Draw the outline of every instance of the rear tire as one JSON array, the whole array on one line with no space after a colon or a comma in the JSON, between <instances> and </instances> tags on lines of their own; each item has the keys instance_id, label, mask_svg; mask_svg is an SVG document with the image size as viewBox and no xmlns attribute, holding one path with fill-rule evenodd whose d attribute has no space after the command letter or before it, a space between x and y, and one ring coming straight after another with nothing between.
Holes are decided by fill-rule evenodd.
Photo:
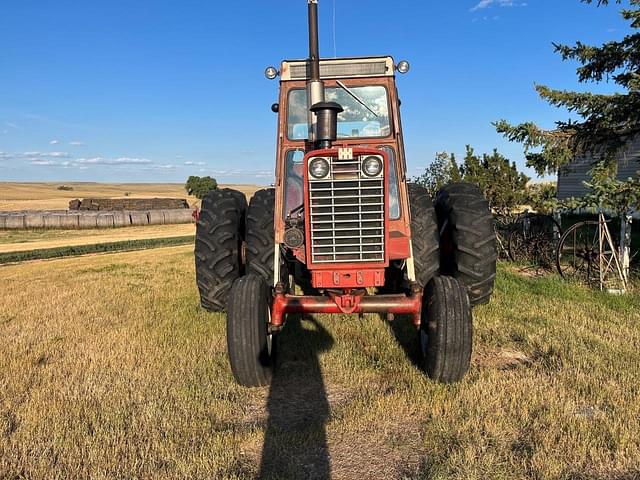
<instances>
[{"instance_id":1,"label":"rear tire","mask_svg":"<svg viewBox=\"0 0 640 480\"><path fill-rule=\"evenodd\" d=\"M203 199L196 231L195 254L196 279L202 307L211 312L221 312L225 310L230 289L233 283L241 274L240 248L242 242L241 233L241 228L243 221L242 205L237 194L242 194L229 189L222 189L209 192Z\"/></svg>"},{"instance_id":2,"label":"rear tire","mask_svg":"<svg viewBox=\"0 0 640 480\"><path fill-rule=\"evenodd\" d=\"M264 189L255 193L249 204L246 219L246 273L255 273L265 279L270 285L273 281L274 269L273 265L275 242L274 223L275 189Z\"/></svg>"},{"instance_id":3,"label":"rear tire","mask_svg":"<svg viewBox=\"0 0 640 480\"><path fill-rule=\"evenodd\" d=\"M254 274L249 274L238 279L233 285L230 296L227 317L227 335L228 355L233 375L238 384L248 387L264 386L270 383L275 362L275 337L268 334L268 326L270 318L271 294L266 282L261 276Z\"/></svg>"},{"instance_id":4,"label":"rear tire","mask_svg":"<svg viewBox=\"0 0 640 480\"><path fill-rule=\"evenodd\" d=\"M239 191L227 188L226 190L235 198L236 202L239 212L240 216L240 220L239 227L241 239L244 240L246 236L246 215L248 204L245 194Z\"/></svg>"},{"instance_id":5,"label":"rear tire","mask_svg":"<svg viewBox=\"0 0 640 480\"><path fill-rule=\"evenodd\" d=\"M450 277L435 277L428 285L424 295L420 340L425 370L432 380L442 383L453 383L461 380L469 369L472 350L472 316L471 307L465 286L457 279Z\"/></svg>"},{"instance_id":6,"label":"rear tire","mask_svg":"<svg viewBox=\"0 0 640 480\"><path fill-rule=\"evenodd\" d=\"M496 275L496 263L497 255L494 222L488 203L478 186L466 183L454 183L443 188L438 192L435 205L440 229L441 273L460 279L468 289L470 301L472 306L488 303L492 294Z\"/></svg>"},{"instance_id":7,"label":"rear tire","mask_svg":"<svg viewBox=\"0 0 640 480\"><path fill-rule=\"evenodd\" d=\"M411 236L416 277L416 281L424 288L432 278L439 274L440 264L438 223L436 213L431 199L426 188L416 184L408 184L408 189L411 213Z\"/></svg>"}]
</instances>

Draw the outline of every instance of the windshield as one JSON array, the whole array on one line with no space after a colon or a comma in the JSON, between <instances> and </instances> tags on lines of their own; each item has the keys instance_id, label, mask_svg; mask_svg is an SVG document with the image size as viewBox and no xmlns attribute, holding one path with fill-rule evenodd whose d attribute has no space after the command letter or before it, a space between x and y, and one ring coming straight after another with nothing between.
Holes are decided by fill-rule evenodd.
<instances>
[{"instance_id":1,"label":"windshield","mask_svg":"<svg viewBox=\"0 0 640 480\"><path fill-rule=\"evenodd\" d=\"M384 86L353 86L347 88L354 94L352 95L344 89L338 86L325 88L325 101L335 102L341 105L344 111L338 115L338 127L337 134L338 138L358 138L387 137L390 133L390 125L387 92ZM307 93L305 89L296 89L289 92L288 105L288 138L294 140L303 140L308 138L307 109ZM362 101L361 104L354 96Z\"/></svg>"}]
</instances>

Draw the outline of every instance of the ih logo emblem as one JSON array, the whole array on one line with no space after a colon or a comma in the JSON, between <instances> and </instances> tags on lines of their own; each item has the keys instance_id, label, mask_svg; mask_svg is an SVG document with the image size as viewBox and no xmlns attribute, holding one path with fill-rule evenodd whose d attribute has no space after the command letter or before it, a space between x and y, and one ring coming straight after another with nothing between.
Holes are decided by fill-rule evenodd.
<instances>
[{"instance_id":1,"label":"ih logo emblem","mask_svg":"<svg viewBox=\"0 0 640 480\"><path fill-rule=\"evenodd\" d=\"M338 152L338 156L339 160L352 160L353 158L353 150L352 148L348 148L342 147L344 148L339 148Z\"/></svg>"}]
</instances>

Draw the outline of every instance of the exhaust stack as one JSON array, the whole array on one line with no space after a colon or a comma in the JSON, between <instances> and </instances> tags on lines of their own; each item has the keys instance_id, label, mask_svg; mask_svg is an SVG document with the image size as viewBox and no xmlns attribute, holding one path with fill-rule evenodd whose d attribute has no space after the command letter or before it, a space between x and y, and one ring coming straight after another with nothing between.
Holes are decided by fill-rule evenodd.
<instances>
[{"instance_id":1,"label":"exhaust stack","mask_svg":"<svg viewBox=\"0 0 640 480\"><path fill-rule=\"evenodd\" d=\"M325 102L325 95L324 84L320 76L319 38L318 31L318 0L308 0L309 47L309 78L307 86L309 137L309 141L316 144L321 148L330 148L337 135L337 115L344 110L335 102Z\"/></svg>"}]
</instances>

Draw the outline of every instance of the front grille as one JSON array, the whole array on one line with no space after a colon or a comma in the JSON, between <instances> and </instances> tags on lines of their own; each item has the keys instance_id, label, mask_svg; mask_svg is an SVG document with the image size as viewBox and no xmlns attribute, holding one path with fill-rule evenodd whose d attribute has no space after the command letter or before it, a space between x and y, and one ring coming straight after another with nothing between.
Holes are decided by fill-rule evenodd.
<instances>
[{"instance_id":1,"label":"front grille","mask_svg":"<svg viewBox=\"0 0 640 480\"><path fill-rule=\"evenodd\" d=\"M310 218L312 263L330 263L385 262L385 237L384 226L385 212L384 177L368 178L361 173L361 158L352 160L327 159L330 163L330 173L327 179L319 180L310 179L309 185L310 197Z\"/></svg>"}]
</instances>

